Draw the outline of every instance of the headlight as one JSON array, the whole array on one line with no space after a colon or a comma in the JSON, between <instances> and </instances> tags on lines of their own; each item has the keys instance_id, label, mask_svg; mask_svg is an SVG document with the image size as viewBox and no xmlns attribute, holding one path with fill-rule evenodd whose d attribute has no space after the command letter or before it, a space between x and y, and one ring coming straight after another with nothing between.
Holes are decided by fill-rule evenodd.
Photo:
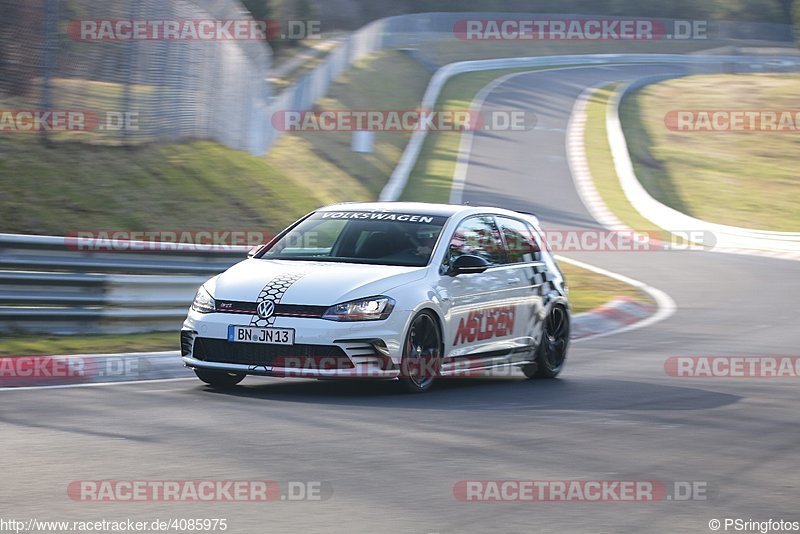
<instances>
[{"instance_id":1,"label":"headlight","mask_svg":"<svg viewBox=\"0 0 800 534\"><path fill-rule=\"evenodd\" d=\"M200 313L211 313L215 311L215 300L205 288L203 285L198 290L192 304L191 309Z\"/></svg>"},{"instance_id":2,"label":"headlight","mask_svg":"<svg viewBox=\"0 0 800 534\"><path fill-rule=\"evenodd\" d=\"M337 304L327 309L322 318L335 321L367 321L382 320L387 318L393 310L395 303L394 299L383 296L378 296Z\"/></svg>"}]
</instances>

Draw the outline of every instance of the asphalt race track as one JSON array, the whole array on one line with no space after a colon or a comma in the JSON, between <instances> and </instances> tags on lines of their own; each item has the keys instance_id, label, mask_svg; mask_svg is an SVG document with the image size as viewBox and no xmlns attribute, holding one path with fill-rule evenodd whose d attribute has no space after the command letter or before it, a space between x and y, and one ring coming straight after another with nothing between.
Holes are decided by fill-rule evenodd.
<instances>
[{"instance_id":1,"label":"asphalt race track","mask_svg":"<svg viewBox=\"0 0 800 534\"><path fill-rule=\"evenodd\" d=\"M709 519L800 520L797 503L800 490L798 379L673 378L664 373L665 359L674 356L712 356L799 355L796 296L800 294L800 265L792 261L726 254L669 252L567 254L575 258L634 278L667 292L679 306L674 316L647 328L575 343L562 378L554 381L527 381L522 378L441 381L428 395L408 396L389 383L333 382L249 378L232 393L216 392L193 380L76 388L0 392L2 439L0 500L5 517L74 520L227 518L229 532L337 531L342 532L709 532ZM586 67L528 73L508 79L487 96L485 108L530 110L539 116L536 130L486 133L475 135L463 198L472 204L495 204L538 212L546 229L598 229L575 192L565 156L565 130L575 98L588 86L676 70L675 66ZM71 500L66 491L70 481L88 480L256 479L323 482L333 493L324 501L217 503L94 503ZM643 502L459 502L452 491L458 481L499 479L697 481L710 487L707 500Z\"/></svg>"}]
</instances>

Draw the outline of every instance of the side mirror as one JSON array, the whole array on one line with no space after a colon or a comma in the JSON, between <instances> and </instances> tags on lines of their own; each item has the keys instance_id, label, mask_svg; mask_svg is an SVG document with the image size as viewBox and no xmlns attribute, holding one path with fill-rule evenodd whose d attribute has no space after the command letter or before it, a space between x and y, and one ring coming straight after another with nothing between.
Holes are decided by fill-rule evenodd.
<instances>
[{"instance_id":1,"label":"side mirror","mask_svg":"<svg viewBox=\"0 0 800 534\"><path fill-rule=\"evenodd\" d=\"M450 276L456 276L462 274L472 274L481 273L487 270L491 264L482 257L473 255L461 255L451 265L447 274Z\"/></svg>"},{"instance_id":2,"label":"side mirror","mask_svg":"<svg viewBox=\"0 0 800 534\"><path fill-rule=\"evenodd\" d=\"M250 249L247 255L248 258L253 258L264 246L265 245L261 244Z\"/></svg>"}]
</instances>

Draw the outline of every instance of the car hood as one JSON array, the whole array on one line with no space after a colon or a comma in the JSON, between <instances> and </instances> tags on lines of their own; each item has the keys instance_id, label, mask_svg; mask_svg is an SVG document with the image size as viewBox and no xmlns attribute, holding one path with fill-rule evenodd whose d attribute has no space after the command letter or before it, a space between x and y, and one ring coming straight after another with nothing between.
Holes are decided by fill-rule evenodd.
<instances>
[{"instance_id":1,"label":"car hood","mask_svg":"<svg viewBox=\"0 0 800 534\"><path fill-rule=\"evenodd\" d=\"M248 302L253 302L266 297L288 304L319 305L331 305L350 300L383 294L394 288L423 278L427 267L409 267L302 261L247 259L207 282L206 286L215 299Z\"/></svg>"}]
</instances>

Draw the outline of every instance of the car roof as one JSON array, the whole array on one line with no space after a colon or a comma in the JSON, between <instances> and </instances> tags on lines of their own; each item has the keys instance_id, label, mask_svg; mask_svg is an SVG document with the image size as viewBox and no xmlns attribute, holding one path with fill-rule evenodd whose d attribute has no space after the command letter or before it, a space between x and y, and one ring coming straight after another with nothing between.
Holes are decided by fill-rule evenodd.
<instances>
[{"instance_id":1,"label":"car roof","mask_svg":"<svg viewBox=\"0 0 800 534\"><path fill-rule=\"evenodd\" d=\"M485 213L491 213L501 215L532 215L495 207L460 205L414 202L348 202L326 206L316 211L381 211L417 215L425 215L450 217L456 214Z\"/></svg>"}]
</instances>

